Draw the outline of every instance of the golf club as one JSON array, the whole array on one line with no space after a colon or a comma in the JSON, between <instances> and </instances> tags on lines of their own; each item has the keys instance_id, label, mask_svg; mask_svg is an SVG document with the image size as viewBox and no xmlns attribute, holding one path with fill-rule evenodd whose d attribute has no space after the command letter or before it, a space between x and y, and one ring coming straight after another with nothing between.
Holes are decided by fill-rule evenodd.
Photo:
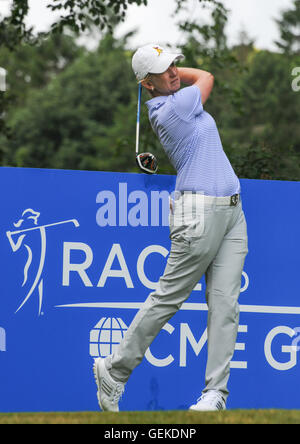
<instances>
[{"instance_id":1,"label":"golf club","mask_svg":"<svg viewBox=\"0 0 300 444\"><path fill-rule=\"evenodd\" d=\"M138 96L137 113L136 136L136 160L137 164L142 171L148 174L155 174L158 169L158 164L157 160L154 155L148 152L142 153L139 154L139 143L140 121L141 98L142 90L142 86L139 82Z\"/></svg>"}]
</instances>

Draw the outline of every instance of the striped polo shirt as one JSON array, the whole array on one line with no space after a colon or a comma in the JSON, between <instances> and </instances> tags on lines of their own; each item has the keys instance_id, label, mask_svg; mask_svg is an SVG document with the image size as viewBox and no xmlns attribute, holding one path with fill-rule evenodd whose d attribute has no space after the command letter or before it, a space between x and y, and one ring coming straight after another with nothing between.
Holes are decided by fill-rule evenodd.
<instances>
[{"instance_id":1,"label":"striped polo shirt","mask_svg":"<svg viewBox=\"0 0 300 444\"><path fill-rule=\"evenodd\" d=\"M200 89L194 85L181 89L172 95L156 97L146 102L148 109L151 126L158 137L172 164L177 171L176 190L181 191L197 191L209 196L229 196L240 192L240 183L223 149L216 123L212 116L203 109Z\"/></svg>"}]
</instances>

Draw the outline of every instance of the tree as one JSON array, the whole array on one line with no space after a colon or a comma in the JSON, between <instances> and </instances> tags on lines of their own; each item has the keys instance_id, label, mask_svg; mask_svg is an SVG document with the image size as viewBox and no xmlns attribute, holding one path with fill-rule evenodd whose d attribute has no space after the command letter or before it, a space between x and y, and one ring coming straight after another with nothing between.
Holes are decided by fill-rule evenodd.
<instances>
[{"instance_id":1,"label":"tree","mask_svg":"<svg viewBox=\"0 0 300 444\"><path fill-rule=\"evenodd\" d=\"M32 45L21 43L12 51L6 47L0 47L0 66L5 66L6 70L6 92L0 92L0 160L5 161L7 154L4 154L7 143L4 139L13 137L13 132L9 125L11 118L16 112L18 108L24 106L28 97L35 90L39 90L47 85L50 81L67 67L81 54L86 51L76 44L74 36L61 34L55 34L46 39L41 39L38 44Z\"/></svg>"},{"instance_id":2,"label":"tree","mask_svg":"<svg viewBox=\"0 0 300 444\"><path fill-rule=\"evenodd\" d=\"M111 32L116 24L125 19L127 9L129 4L143 5L147 5L147 0L48 0L47 7L53 11L59 11L62 13L59 19L54 22L49 31L35 35L32 28L26 27L26 20L29 10L29 0L12 0L10 13L8 17L0 18L0 48L7 48L11 53L16 50L25 43L35 46L40 45L43 40L54 34L64 34L66 30L78 35L87 29L92 30L96 28L105 31L110 30ZM0 133L8 135L9 131L5 122L7 112L7 108L10 102L7 97L0 93ZM206 2L216 3L215 0L206 0Z\"/></svg>"},{"instance_id":3,"label":"tree","mask_svg":"<svg viewBox=\"0 0 300 444\"><path fill-rule=\"evenodd\" d=\"M9 125L12 129L13 135L12 139L6 142L6 154L5 163L9 165L46 168L93 169L107 169L113 155L112 147L103 143L109 127L114 123L114 115L119 106L125 106L130 102L132 89L135 85L129 61L124 50L124 42L115 40L109 33L101 42L98 51L91 53L87 52L82 54L61 73L49 81L43 89L32 90L25 103L9 116Z\"/></svg>"},{"instance_id":4,"label":"tree","mask_svg":"<svg viewBox=\"0 0 300 444\"><path fill-rule=\"evenodd\" d=\"M276 21L279 27L280 34L281 40L276 42L277 46L287 55L291 55L295 54L300 55L300 0L294 0L294 5L293 9L285 10L282 14L282 18Z\"/></svg>"},{"instance_id":5,"label":"tree","mask_svg":"<svg viewBox=\"0 0 300 444\"><path fill-rule=\"evenodd\" d=\"M73 32L80 33L94 26L103 31L112 30L112 22L117 23L125 20L127 10L129 5L134 4L139 6L143 5L147 6L149 0L48 0L47 7L52 11L60 11L61 15L59 19L53 22L49 33L43 33L47 34L55 32L63 33L65 29L71 29ZM21 41L25 41L35 43L38 36L35 36L32 28L28 28L25 23L29 10L29 0L12 0L11 8L9 16L0 20L0 45L5 45L12 49ZM199 3L212 4L218 9L222 9L222 2L215 0L199 0ZM185 5L188 0L175 0L176 9L175 13L179 11Z\"/></svg>"},{"instance_id":6,"label":"tree","mask_svg":"<svg viewBox=\"0 0 300 444\"><path fill-rule=\"evenodd\" d=\"M117 41L112 32L107 32L102 38L96 52L77 47L75 36L67 36L58 32L32 45L23 43L10 53L8 48L0 48L0 64L9 59L10 69L17 72L8 81L14 84L15 96L9 91L5 95L7 113L4 118L11 129L9 140L0 136L0 152L2 165L48 168L82 169L112 171L138 171L134 159L137 94L137 85L131 69L131 51L126 50L129 35ZM226 33L228 11L220 2L202 0L203 6L210 8L212 20L208 24L193 20L179 25L187 37L182 49L186 57L184 64L213 72L215 79L215 87L204 109L212 114L217 122L224 148L237 174L244 178L292 180L300 180L300 131L299 127L300 93L295 92L291 87L293 67L300 66L300 56L296 54L277 53L257 50L252 40L242 31L239 44L229 48ZM142 151L151 151L159 159L159 173L175 174L149 123L145 104L141 116L140 147ZM143 103L148 99L147 93L143 93ZM182 0L179 7L183 7L186 0Z\"/></svg>"},{"instance_id":7,"label":"tree","mask_svg":"<svg viewBox=\"0 0 300 444\"><path fill-rule=\"evenodd\" d=\"M51 25L50 33L62 33L66 29L70 29L74 32L79 33L84 31L91 26L95 26L105 31L112 28L111 24L112 16L114 21L124 21L127 9L129 4L143 5L147 5L147 0L48 0L47 8L53 11L58 11L62 12L60 18ZM29 0L13 0L11 6L10 15L0 21L0 44L8 47L12 49L22 41L35 43L38 36L34 36L33 29L26 26L26 20L29 10ZM42 33L44 35L49 33Z\"/></svg>"},{"instance_id":8,"label":"tree","mask_svg":"<svg viewBox=\"0 0 300 444\"><path fill-rule=\"evenodd\" d=\"M244 112L240 114L236 112L235 108L231 109L230 115L223 133L224 147L233 143L232 160L238 174L243 177L252 178L288 180L300 180L300 132L298 123L300 119L300 95L291 89L291 71L294 62L284 55L267 51L254 51L249 59L248 71L239 79L244 105Z\"/></svg>"},{"instance_id":9,"label":"tree","mask_svg":"<svg viewBox=\"0 0 300 444\"><path fill-rule=\"evenodd\" d=\"M49 81L60 73L69 65L81 54L85 51L76 44L74 35L54 34L48 38L41 39L37 45L31 45L22 43L17 46L12 53L7 47L0 47L0 66L5 66L7 74L7 89L6 93L15 108L23 103L26 99L28 92L32 89L37 89L46 86Z\"/></svg>"}]
</instances>

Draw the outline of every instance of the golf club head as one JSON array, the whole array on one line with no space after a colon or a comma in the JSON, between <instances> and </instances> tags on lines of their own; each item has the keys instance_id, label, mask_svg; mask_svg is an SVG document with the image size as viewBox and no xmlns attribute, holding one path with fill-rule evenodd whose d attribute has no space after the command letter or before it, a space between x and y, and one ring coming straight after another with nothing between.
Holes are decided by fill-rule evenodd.
<instances>
[{"instance_id":1,"label":"golf club head","mask_svg":"<svg viewBox=\"0 0 300 444\"><path fill-rule=\"evenodd\" d=\"M136 155L136 160L137 164L142 171L148 174L154 174L157 172L158 168L158 163L156 157L152 154L148 152L144 152L146 153L141 153Z\"/></svg>"}]
</instances>

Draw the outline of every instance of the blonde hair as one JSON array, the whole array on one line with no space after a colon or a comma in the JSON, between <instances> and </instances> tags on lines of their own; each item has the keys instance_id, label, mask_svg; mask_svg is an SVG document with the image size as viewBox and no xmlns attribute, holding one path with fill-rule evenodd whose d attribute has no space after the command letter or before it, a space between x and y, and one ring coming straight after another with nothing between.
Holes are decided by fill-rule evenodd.
<instances>
[{"instance_id":1,"label":"blonde hair","mask_svg":"<svg viewBox=\"0 0 300 444\"><path fill-rule=\"evenodd\" d=\"M151 75L149 72L144 78L136 82L138 83L138 84L143 82L144 81L149 80L151 76Z\"/></svg>"}]
</instances>

